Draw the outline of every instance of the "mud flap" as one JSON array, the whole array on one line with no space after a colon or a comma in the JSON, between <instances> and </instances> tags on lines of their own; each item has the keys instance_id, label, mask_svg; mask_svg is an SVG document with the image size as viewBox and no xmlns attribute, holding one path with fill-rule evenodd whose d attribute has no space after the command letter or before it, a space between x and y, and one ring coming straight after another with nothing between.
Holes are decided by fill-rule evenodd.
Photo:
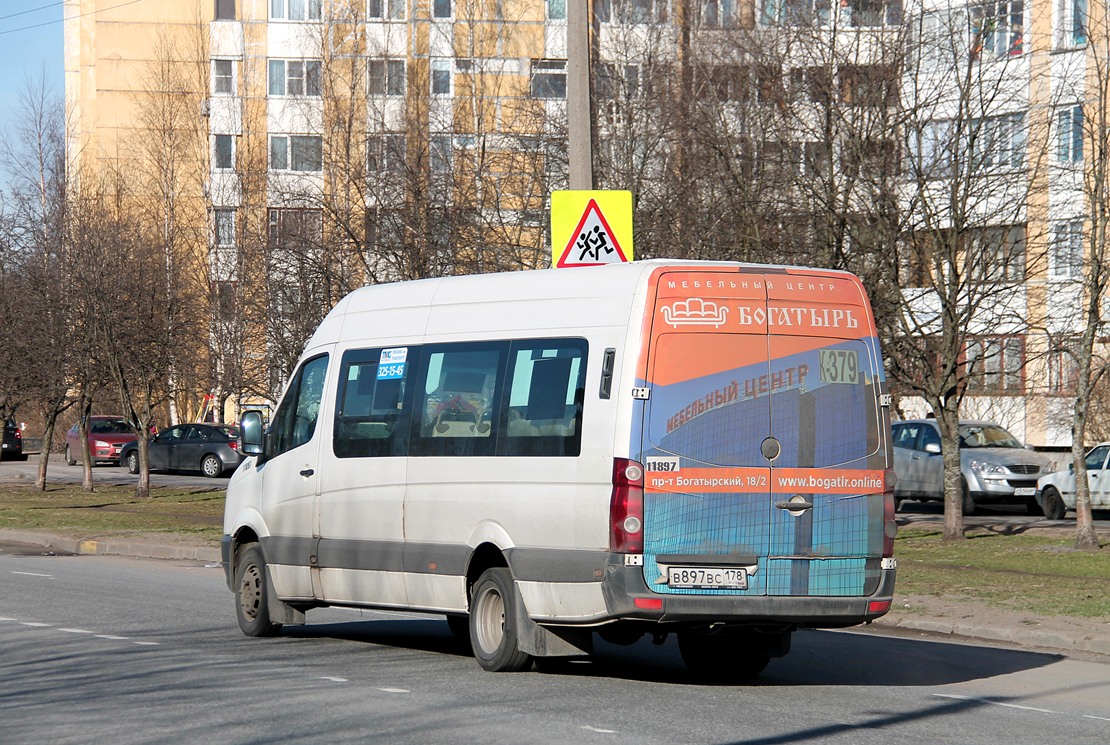
<instances>
[{"instance_id":1,"label":"mud flap","mask_svg":"<svg viewBox=\"0 0 1110 745\"><path fill-rule=\"evenodd\" d=\"M274 584L270 568L267 564L268 586L266 594L268 613L272 622L284 625L304 625L306 621L304 612L296 609L277 598L273 590Z\"/></svg>"},{"instance_id":2,"label":"mud flap","mask_svg":"<svg viewBox=\"0 0 1110 745\"><path fill-rule=\"evenodd\" d=\"M514 592L516 627L519 650L536 657L567 657L589 655L592 651L592 634L591 630L562 627L552 627L542 626L529 618L526 608L519 592Z\"/></svg>"}]
</instances>

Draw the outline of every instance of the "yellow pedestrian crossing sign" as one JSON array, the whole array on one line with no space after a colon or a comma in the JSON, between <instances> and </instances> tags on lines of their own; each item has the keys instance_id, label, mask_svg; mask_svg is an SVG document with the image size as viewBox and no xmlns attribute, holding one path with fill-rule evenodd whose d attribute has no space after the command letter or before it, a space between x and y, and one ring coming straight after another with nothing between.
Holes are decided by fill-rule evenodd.
<instances>
[{"instance_id":1,"label":"yellow pedestrian crossing sign","mask_svg":"<svg viewBox=\"0 0 1110 745\"><path fill-rule=\"evenodd\" d=\"M632 196L630 191L602 191L572 190L552 192L551 213L552 259L553 267L592 266L633 261L632 214Z\"/></svg>"}]
</instances>

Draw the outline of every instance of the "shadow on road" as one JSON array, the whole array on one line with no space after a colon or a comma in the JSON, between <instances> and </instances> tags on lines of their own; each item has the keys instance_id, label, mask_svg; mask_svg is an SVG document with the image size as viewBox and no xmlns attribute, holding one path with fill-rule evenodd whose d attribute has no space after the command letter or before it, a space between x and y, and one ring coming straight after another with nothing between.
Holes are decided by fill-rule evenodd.
<instances>
[{"instance_id":1,"label":"shadow on road","mask_svg":"<svg viewBox=\"0 0 1110 745\"><path fill-rule=\"evenodd\" d=\"M941 686L995 677L1048 666L1064 658L1058 655L1003 649L937 640L923 640L828 631L802 631L796 633L790 655L772 661L764 673L747 684L757 686ZM595 653L587 659L543 661L537 666L547 674L680 684L702 683L687 672L672 636L663 645L655 645L646 639L627 647L608 644L595 637ZM470 657L469 644L454 637L443 620L389 620L286 626L280 635L294 639L332 639L463 657Z\"/></svg>"}]
</instances>

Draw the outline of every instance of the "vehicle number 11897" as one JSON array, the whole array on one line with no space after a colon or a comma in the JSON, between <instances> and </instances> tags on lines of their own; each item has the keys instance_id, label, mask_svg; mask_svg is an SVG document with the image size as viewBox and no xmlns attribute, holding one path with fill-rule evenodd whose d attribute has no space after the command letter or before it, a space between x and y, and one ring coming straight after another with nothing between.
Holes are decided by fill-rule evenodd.
<instances>
[{"instance_id":1,"label":"vehicle number 11897","mask_svg":"<svg viewBox=\"0 0 1110 745\"><path fill-rule=\"evenodd\" d=\"M725 589L747 589L747 572L746 568L724 567L710 567L672 566L668 569L668 586L675 588L685 588L708 589L720 588Z\"/></svg>"}]
</instances>

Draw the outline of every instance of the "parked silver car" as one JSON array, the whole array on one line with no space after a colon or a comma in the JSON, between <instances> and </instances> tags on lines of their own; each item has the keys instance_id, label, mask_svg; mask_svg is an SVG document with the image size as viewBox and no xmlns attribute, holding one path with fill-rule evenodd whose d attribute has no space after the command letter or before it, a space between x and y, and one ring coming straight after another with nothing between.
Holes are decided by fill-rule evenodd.
<instances>
[{"instance_id":1,"label":"parked silver car","mask_svg":"<svg viewBox=\"0 0 1110 745\"><path fill-rule=\"evenodd\" d=\"M1074 510L1076 502L1076 486L1073 465L1069 462L1067 468L1044 476L1038 480L1036 498L1042 509L1045 516L1051 519L1062 519L1067 510ZM1107 459L1110 454L1110 442L1104 442L1091 449L1085 457L1091 504L1094 509L1110 509L1110 469Z\"/></svg>"},{"instance_id":2,"label":"parked silver car","mask_svg":"<svg viewBox=\"0 0 1110 745\"><path fill-rule=\"evenodd\" d=\"M1030 514L1042 514L1035 497L1038 477L1055 470L1055 461L1048 456L1028 449L1000 425L982 421L960 421L959 432L964 514L974 514L977 504L996 503L1025 504ZM897 506L905 499L942 500L944 496L940 431L936 421L931 419L896 422L892 424L894 463L897 479L895 498Z\"/></svg>"}]
</instances>

